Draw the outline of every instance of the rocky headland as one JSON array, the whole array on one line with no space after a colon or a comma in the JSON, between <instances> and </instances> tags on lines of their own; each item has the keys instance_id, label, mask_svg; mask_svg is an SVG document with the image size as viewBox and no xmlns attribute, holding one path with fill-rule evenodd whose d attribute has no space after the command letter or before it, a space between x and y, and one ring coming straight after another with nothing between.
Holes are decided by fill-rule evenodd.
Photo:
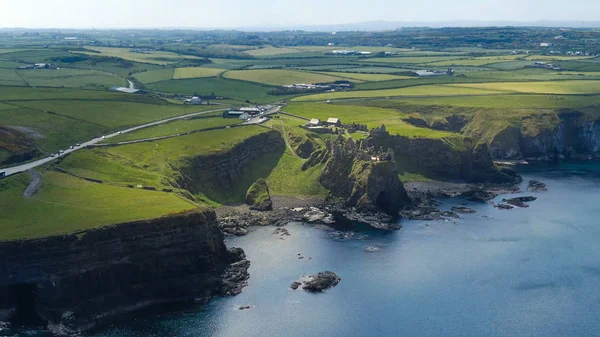
<instances>
[{"instance_id":1,"label":"rocky headland","mask_svg":"<svg viewBox=\"0 0 600 337\"><path fill-rule=\"evenodd\" d=\"M215 212L210 210L198 210L155 219L121 224L68 235L59 235L37 239L0 242L0 311L7 320L44 326L57 335L72 335L95 328L129 313L150 307L173 303L204 301L215 295L231 295L239 293L247 280L249 263L241 249L226 249Z\"/></svg>"}]
</instances>

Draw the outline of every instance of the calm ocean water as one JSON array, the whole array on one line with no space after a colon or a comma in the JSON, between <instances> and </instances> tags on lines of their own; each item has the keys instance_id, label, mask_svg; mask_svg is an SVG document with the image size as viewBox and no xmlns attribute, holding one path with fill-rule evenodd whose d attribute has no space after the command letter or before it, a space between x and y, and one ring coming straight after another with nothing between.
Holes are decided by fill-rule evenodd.
<instances>
[{"instance_id":1,"label":"calm ocean water","mask_svg":"<svg viewBox=\"0 0 600 337\"><path fill-rule=\"evenodd\" d=\"M527 167L522 173L525 180L538 179L547 183L549 192L533 194L540 199L530 203L531 208L500 211L489 205L467 203L459 199L444 200L443 208L465 204L477 210L476 214L464 215L454 221L403 221L403 230L387 233L370 230L340 234L300 223L287 226L291 234L283 240L273 233L274 227L257 228L246 237L228 239L228 245L243 247L252 262L250 284L239 296L214 300L207 306L180 312L141 318L97 332L93 337L236 336L473 336L600 336L600 164L586 164L546 168ZM343 279L338 286L319 295L290 290L289 284L302 275L331 269ZM365 252L366 245L380 247L377 252ZM248 310L237 310L242 305L253 306ZM24 336L33 332L19 332Z\"/></svg>"}]
</instances>

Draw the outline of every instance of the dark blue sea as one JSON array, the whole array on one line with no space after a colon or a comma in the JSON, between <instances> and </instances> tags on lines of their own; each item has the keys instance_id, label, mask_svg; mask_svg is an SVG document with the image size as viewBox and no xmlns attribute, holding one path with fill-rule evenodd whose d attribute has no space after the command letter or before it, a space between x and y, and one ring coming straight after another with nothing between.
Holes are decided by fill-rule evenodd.
<instances>
[{"instance_id":1,"label":"dark blue sea","mask_svg":"<svg viewBox=\"0 0 600 337\"><path fill-rule=\"evenodd\" d=\"M552 167L524 167L521 172L525 180L537 179L547 183L549 191L541 193L522 193L539 197L529 208L500 211L487 204L473 204L460 199L443 200L442 208L465 204L478 212L452 221L402 221L402 230L386 233L373 230L337 232L299 223L287 225L290 236L273 235L274 227L257 228L246 237L227 239L227 245L242 247L251 261L249 286L239 296L216 299L206 306L168 314L153 315L110 327L92 336L96 337L213 336L217 337L316 336L346 337L351 336L467 336L471 337L502 336L588 337L600 335L600 164L583 164ZM335 271L342 279L338 286L320 294L291 290L289 284L303 275L326 270ZM367 245L377 247L378 251L366 252ZM238 310L247 304L252 309Z\"/></svg>"}]
</instances>

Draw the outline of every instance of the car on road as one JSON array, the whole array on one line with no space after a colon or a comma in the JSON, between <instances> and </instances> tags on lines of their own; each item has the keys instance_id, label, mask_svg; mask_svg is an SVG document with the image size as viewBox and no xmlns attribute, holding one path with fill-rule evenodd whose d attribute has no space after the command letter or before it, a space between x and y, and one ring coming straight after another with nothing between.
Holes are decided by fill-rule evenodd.
<instances>
[{"instance_id":1,"label":"car on road","mask_svg":"<svg viewBox=\"0 0 600 337\"><path fill-rule=\"evenodd\" d=\"M104 136L102 136L101 139L106 139L106 137Z\"/></svg>"},{"instance_id":2,"label":"car on road","mask_svg":"<svg viewBox=\"0 0 600 337\"><path fill-rule=\"evenodd\" d=\"M6 176L6 172L0 172L0 178L4 178Z\"/></svg>"},{"instance_id":3,"label":"car on road","mask_svg":"<svg viewBox=\"0 0 600 337\"><path fill-rule=\"evenodd\" d=\"M51 155L50 153L50 157L56 157L56 154L52 153Z\"/></svg>"},{"instance_id":4,"label":"car on road","mask_svg":"<svg viewBox=\"0 0 600 337\"><path fill-rule=\"evenodd\" d=\"M75 146L70 146L69 149L73 149L74 147Z\"/></svg>"},{"instance_id":5,"label":"car on road","mask_svg":"<svg viewBox=\"0 0 600 337\"><path fill-rule=\"evenodd\" d=\"M119 130L118 134L122 134L121 130L120 132Z\"/></svg>"},{"instance_id":6,"label":"car on road","mask_svg":"<svg viewBox=\"0 0 600 337\"><path fill-rule=\"evenodd\" d=\"M82 146L78 143L77 142L76 147Z\"/></svg>"}]
</instances>

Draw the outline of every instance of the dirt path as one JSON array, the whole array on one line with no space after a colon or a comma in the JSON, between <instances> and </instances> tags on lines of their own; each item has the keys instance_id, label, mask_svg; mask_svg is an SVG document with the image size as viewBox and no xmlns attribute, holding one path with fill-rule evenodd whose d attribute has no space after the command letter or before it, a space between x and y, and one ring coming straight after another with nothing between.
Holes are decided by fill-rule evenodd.
<instances>
[{"instance_id":1,"label":"dirt path","mask_svg":"<svg viewBox=\"0 0 600 337\"><path fill-rule=\"evenodd\" d=\"M27 198L31 197L36 193L40 186L42 181L42 178L41 174L34 170L28 170L29 173L31 177L31 181L27 187L23 192L23 197Z\"/></svg>"}]
</instances>

